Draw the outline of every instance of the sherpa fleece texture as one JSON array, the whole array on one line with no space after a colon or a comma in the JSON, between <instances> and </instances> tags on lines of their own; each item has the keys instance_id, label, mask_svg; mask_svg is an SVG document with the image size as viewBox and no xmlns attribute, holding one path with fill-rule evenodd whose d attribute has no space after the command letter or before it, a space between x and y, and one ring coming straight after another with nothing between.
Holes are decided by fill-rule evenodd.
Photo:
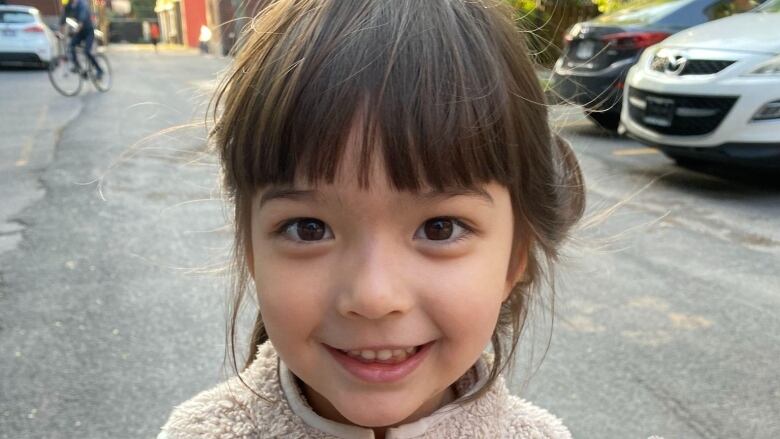
<instances>
[{"instance_id":1,"label":"sherpa fleece texture","mask_svg":"<svg viewBox=\"0 0 780 439\"><path fill-rule=\"evenodd\" d=\"M203 392L175 408L158 439L251 439L263 438L370 439L374 437L372 430L333 422L320 417L311 410L293 380L271 344L267 342L259 347L256 359L241 375L244 381L269 402L260 398L234 378L210 390ZM524 400L509 394L503 379L499 378L482 397L462 405L448 404L426 418L387 431L385 439L436 438L506 438L529 439L571 439L571 434L558 418ZM459 396L474 390L483 380L490 357L484 357L456 385ZM289 395L291 386L296 388L290 398L285 396L285 389Z\"/></svg>"}]
</instances>

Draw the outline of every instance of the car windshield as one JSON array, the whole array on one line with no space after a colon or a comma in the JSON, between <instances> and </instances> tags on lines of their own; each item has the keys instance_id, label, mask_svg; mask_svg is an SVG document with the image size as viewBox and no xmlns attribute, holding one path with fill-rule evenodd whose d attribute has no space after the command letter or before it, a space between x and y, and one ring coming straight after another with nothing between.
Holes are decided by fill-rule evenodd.
<instances>
[{"instance_id":1,"label":"car windshield","mask_svg":"<svg viewBox=\"0 0 780 439\"><path fill-rule=\"evenodd\" d=\"M20 11L0 11L0 23L31 23L35 21L35 19L32 14Z\"/></svg>"},{"instance_id":2,"label":"car windshield","mask_svg":"<svg viewBox=\"0 0 780 439\"><path fill-rule=\"evenodd\" d=\"M628 4L625 8L612 13L603 15L593 20L594 23L609 24L648 24L660 20L691 1L689 0L637 0Z\"/></svg>"},{"instance_id":3,"label":"car windshield","mask_svg":"<svg viewBox=\"0 0 780 439\"><path fill-rule=\"evenodd\" d=\"M770 0L754 9L755 12L772 13L780 13L780 0Z\"/></svg>"}]
</instances>

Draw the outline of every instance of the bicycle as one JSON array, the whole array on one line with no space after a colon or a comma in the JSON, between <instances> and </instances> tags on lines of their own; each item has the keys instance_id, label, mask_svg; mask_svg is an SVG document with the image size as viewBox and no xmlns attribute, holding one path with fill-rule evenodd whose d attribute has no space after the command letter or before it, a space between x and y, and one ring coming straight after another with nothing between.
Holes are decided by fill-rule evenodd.
<instances>
[{"instance_id":1,"label":"bicycle","mask_svg":"<svg viewBox=\"0 0 780 439\"><path fill-rule=\"evenodd\" d=\"M78 45L75 50L79 64L78 68L73 62L70 56L66 37L58 34L58 42L56 54L52 58L49 64L48 75L52 84L57 91L66 96L74 96L80 92L84 81L89 79L98 91L105 92L110 89L112 76L110 64L106 55L99 49L97 44L93 45L93 55L103 72L102 76L98 78L96 69L86 56L83 45Z\"/></svg>"}]
</instances>

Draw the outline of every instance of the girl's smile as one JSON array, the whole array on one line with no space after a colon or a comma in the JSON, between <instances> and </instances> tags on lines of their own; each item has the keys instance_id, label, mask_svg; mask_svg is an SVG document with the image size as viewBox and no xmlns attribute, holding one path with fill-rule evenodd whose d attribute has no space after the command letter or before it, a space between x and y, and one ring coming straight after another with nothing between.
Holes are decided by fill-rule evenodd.
<instances>
[{"instance_id":1,"label":"girl's smile","mask_svg":"<svg viewBox=\"0 0 780 439\"><path fill-rule=\"evenodd\" d=\"M359 379L371 383L390 383L401 380L414 371L425 359L427 354L435 342L430 342L419 346L401 347L387 347L371 349L361 349L341 350L325 345L331 354L344 369Z\"/></svg>"}]
</instances>

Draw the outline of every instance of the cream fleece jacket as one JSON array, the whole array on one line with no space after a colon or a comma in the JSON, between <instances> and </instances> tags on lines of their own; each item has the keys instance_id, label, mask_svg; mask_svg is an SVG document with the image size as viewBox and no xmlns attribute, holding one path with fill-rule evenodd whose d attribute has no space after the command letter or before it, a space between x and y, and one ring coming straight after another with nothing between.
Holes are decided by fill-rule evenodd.
<instances>
[{"instance_id":1,"label":"cream fleece jacket","mask_svg":"<svg viewBox=\"0 0 780 439\"><path fill-rule=\"evenodd\" d=\"M256 359L241 375L244 381L268 402L260 398L234 378L210 390L202 392L190 400L176 407L157 439L255 439L259 438L374 439L372 429L342 424L322 418L313 411L304 398L292 374L280 360L271 343L267 342L259 347ZM427 417L414 422L389 429L385 439L436 438L507 438L530 439L571 439L570 433L560 420L543 409L508 393L503 379L499 378L486 394L476 400L460 405L456 402L443 407ZM487 379L490 358L486 353L455 385L456 392L461 398L479 389Z\"/></svg>"}]
</instances>

